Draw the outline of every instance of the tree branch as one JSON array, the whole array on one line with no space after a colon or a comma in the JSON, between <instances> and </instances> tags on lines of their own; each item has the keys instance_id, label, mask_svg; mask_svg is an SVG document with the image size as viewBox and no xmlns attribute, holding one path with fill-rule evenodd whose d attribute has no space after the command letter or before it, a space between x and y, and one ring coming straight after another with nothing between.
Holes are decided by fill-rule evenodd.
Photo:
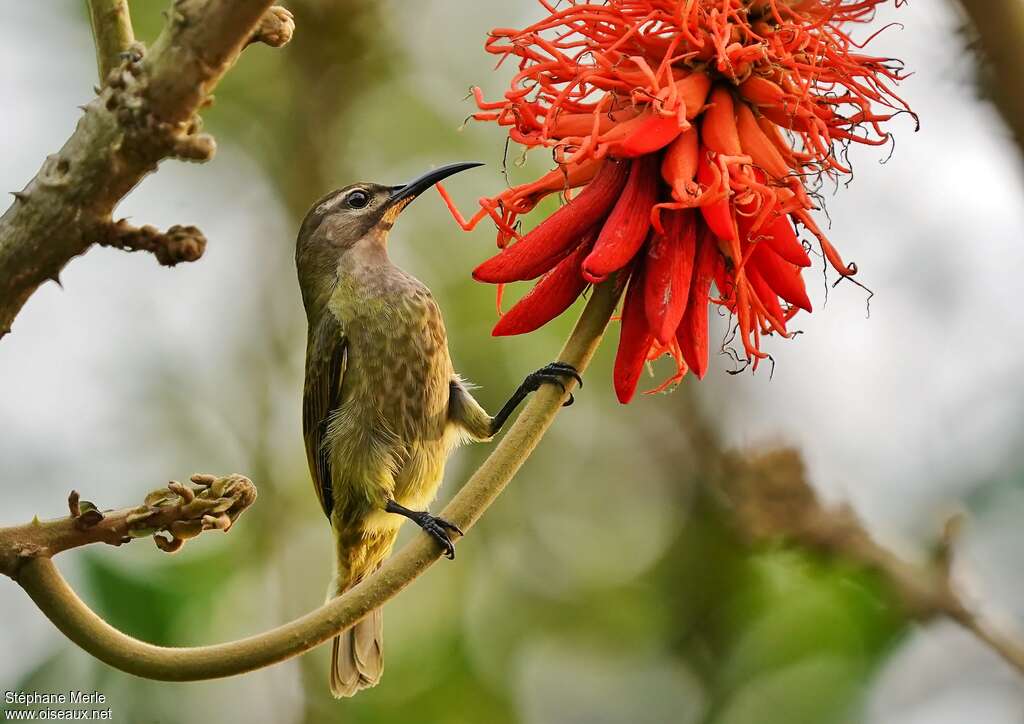
<instances>
[{"instance_id":1,"label":"tree branch","mask_svg":"<svg viewBox=\"0 0 1024 724\"><path fill-rule=\"evenodd\" d=\"M751 456L725 455L721 491L736 516L741 532L756 540L788 538L808 547L860 563L882 576L910 616L920 621L928 621L941 616L947 617L963 626L1020 672L1024 674L1024 643L1007 632L999 631L977 614L958 591L951 575L952 548L956 530L955 520L946 526L937 554L931 565L917 565L905 560L876 542L851 507L828 508L822 504L812 486L807 481L802 461L796 450L780 449Z\"/></svg>"},{"instance_id":2,"label":"tree branch","mask_svg":"<svg viewBox=\"0 0 1024 724\"><path fill-rule=\"evenodd\" d=\"M426 535L418 535L378 570L349 591L316 610L276 629L239 641L204 647L168 648L141 642L116 630L91 611L71 589L48 556L34 557L21 565L16 579L46 616L75 643L105 663L132 674L152 679L178 681L206 679L235 675L280 662L321 644L352 625L401 591L440 557L440 547ZM440 514L466 531L475 523L513 477L542 438L573 386L570 382L565 393L547 385L536 392L496 448ZM612 280L597 287L558 359L584 371L592 357L616 305L619 294Z\"/></svg>"},{"instance_id":3,"label":"tree branch","mask_svg":"<svg viewBox=\"0 0 1024 724\"><path fill-rule=\"evenodd\" d=\"M97 97L86 106L77 128L58 153L49 156L38 174L16 196L13 204L0 218L0 338L9 331L16 315L33 292L48 279L56 279L68 261L109 236L112 212L117 203L167 156L205 161L215 153L213 139L202 133L196 112L210 99L210 92L247 44L270 5L270 0L175 0L168 23L149 53L140 58L132 52L105 78L106 84Z\"/></svg>"},{"instance_id":4,"label":"tree branch","mask_svg":"<svg viewBox=\"0 0 1024 724\"><path fill-rule=\"evenodd\" d=\"M166 487L149 493L141 506L113 511L100 511L94 504L80 500L78 492L73 490L68 500L70 516L64 518L44 521L36 519L26 525L0 528L0 573L16 579L22 566L33 559L46 558L72 548L94 543L104 543L117 546L137 538L152 536L162 551L173 552L179 550L185 541L213 528L227 531L235 521L256 499L256 487L245 477L236 474L220 478L210 475L197 474L190 478L195 487L173 481Z\"/></svg>"},{"instance_id":5,"label":"tree branch","mask_svg":"<svg viewBox=\"0 0 1024 724\"><path fill-rule=\"evenodd\" d=\"M91 25L96 53L99 81L103 83L111 71L121 64L123 54L129 50L135 41L129 9L128 0L87 0Z\"/></svg>"},{"instance_id":6,"label":"tree branch","mask_svg":"<svg viewBox=\"0 0 1024 724\"><path fill-rule=\"evenodd\" d=\"M1024 85L1024 6L1021 0L959 0L976 32L982 47L984 58L988 65L985 86L1013 132L1020 147L1024 150L1024 94L1020 93Z\"/></svg>"}]
</instances>

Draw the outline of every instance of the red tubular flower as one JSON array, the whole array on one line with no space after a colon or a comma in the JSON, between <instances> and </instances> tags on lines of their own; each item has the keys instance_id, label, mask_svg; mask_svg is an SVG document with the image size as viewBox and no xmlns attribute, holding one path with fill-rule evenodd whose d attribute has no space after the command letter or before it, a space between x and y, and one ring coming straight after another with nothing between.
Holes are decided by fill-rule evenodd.
<instances>
[{"instance_id":1,"label":"red tubular flower","mask_svg":"<svg viewBox=\"0 0 1024 724\"><path fill-rule=\"evenodd\" d=\"M620 338L614 369L614 385L618 399L624 404L632 399L644 365L648 358L654 339L646 319L644 299L644 286L645 268L640 264L635 273L631 276L623 305Z\"/></svg>"},{"instance_id":2,"label":"red tubular flower","mask_svg":"<svg viewBox=\"0 0 1024 724\"><path fill-rule=\"evenodd\" d=\"M685 312L693 276L697 236L697 222L694 210L670 211L663 231L651 235L644 264L647 272L645 283L645 307L648 326L660 344L667 347L673 338Z\"/></svg>"},{"instance_id":3,"label":"red tubular flower","mask_svg":"<svg viewBox=\"0 0 1024 724\"><path fill-rule=\"evenodd\" d=\"M503 59L518 58L518 71L502 101L488 102L476 89L477 118L507 127L510 139L529 148L550 148L558 167L541 178L480 201L481 211L464 222L442 188L443 198L466 229L489 217L497 224L500 252L473 271L476 279L495 284L540 278L534 289L500 319L494 334L518 334L534 330L563 312L588 285L617 273L626 287L614 386L621 402L632 398L645 362L667 353L675 359L678 371L665 385L678 381L690 369L700 378L708 371L708 304L724 306L736 321L735 339L753 366L767 356L759 347L763 335L790 336L786 325L799 310L812 311L801 272L811 262L794 226L800 224L816 238L823 255L841 276L853 276L857 266L845 262L811 217L816 208L809 182L850 173L845 151L853 143L879 146L890 141L881 124L910 109L892 90L904 74L897 60L867 56L847 33L848 25L869 22L883 0L608 0L601 2L539 0L548 17L524 29L494 29L484 47ZM523 237L517 233L517 219L551 193L562 193L567 203Z\"/></svg>"},{"instance_id":4,"label":"red tubular flower","mask_svg":"<svg viewBox=\"0 0 1024 724\"><path fill-rule=\"evenodd\" d=\"M658 198L658 159L652 153L631 161L629 178L606 221L602 226L593 250L583 261L583 274L590 282L599 282L628 263L643 245L651 225L651 211Z\"/></svg>"},{"instance_id":5,"label":"red tubular flower","mask_svg":"<svg viewBox=\"0 0 1024 724\"><path fill-rule=\"evenodd\" d=\"M505 336L522 334L537 329L558 316L568 308L584 290L588 284L582 275L581 264L583 259L590 251L593 241L593 230L588 237L578 248L563 259L536 284L533 289L503 315L492 331L494 336Z\"/></svg>"}]
</instances>

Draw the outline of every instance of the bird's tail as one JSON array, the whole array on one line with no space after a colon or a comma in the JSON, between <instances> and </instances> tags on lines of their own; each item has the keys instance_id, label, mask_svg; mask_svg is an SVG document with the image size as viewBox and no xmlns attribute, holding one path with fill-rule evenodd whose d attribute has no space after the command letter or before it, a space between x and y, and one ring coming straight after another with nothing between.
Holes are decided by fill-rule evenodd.
<instances>
[{"instance_id":1,"label":"bird's tail","mask_svg":"<svg viewBox=\"0 0 1024 724\"><path fill-rule=\"evenodd\" d=\"M361 689L373 687L379 682L383 669L382 651L383 643L382 615L380 609L376 609L352 627L333 639L330 685L332 695L336 698L351 697Z\"/></svg>"},{"instance_id":2,"label":"bird's tail","mask_svg":"<svg viewBox=\"0 0 1024 724\"><path fill-rule=\"evenodd\" d=\"M331 693L336 698L351 697L361 690L375 686L380 680L383 670L383 620L380 608L369 613L366 617L333 639L331 659L330 684ZM332 584L332 592L328 595L328 600L339 595L351 586L340 587Z\"/></svg>"}]
</instances>

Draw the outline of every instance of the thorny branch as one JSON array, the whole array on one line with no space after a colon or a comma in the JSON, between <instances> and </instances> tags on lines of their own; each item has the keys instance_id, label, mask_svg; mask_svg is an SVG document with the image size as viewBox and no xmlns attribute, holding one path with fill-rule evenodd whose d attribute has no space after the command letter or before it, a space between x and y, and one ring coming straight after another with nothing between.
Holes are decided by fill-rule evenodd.
<instances>
[{"instance_id":1,"label":"thorny branch","mask_svg":"<svg viewBox=\"0 0 1024 724\"><path fill-rule=\"evenodd\" d=\"M228 531L234 522L256 499L256 488L249 479L236 474L218 478L212 475L196 474L191 477L192 485L172 481L166 487L149 493L141 505L126 509L101 511L95 504L81 499L77 491L72 491L68 499L69 515L63 518L43 521L36 519L26 525L0 528L0 572L16 580L23 565L32 559L47 558L69 549L94 543L104 543L117 546L141 537L153 537L158 547L167 552L176 552L188 540L209 529Z\"/></svg>"},{"instance_id":2,"label":"thorny branch","mask_svg":"<svg viewBox=\"0 0 1024 724\"><path fill-rule=\"evenodd\" d=\"M956 529L955 520L946 526L937 555L930 565L918 565L903 559L874 540L854 511L848 506L829 508L822 504L806 477L802 461L798 453L790 449L779 449L753 455L725 454L718 489L735 515L739 530L753 540L790 539L802 545L842 557L865 566L881 575L898 598L909 616L923 622L945 616L958 623L995 651L1020 672L1024 674L1024 643L1005 631L998 631L976 613L958 590L951 576L952 546Z\"/></svg>"},{"instance_id":3,"label":"thorny branch","mask_svg":"<svg viewBox=\"0 0 1024 724\"><path fill-rule=\"evenodd\" d=\"M211 158L216 148L212 138L202 133L198 110L210 101L212 89L252 39L276 45L286 43L294 26L289 12L280 8L270 8L271 0L175 0L169 14L169 22L148 53L136 43L123 52L131 33L128 16L114 0L94 0L91 10L99 46L97 52L101 70L117 55L120 63L107 73L97 97L87 104L74 133L57 153L48 157L37 175L20 192L14 192L15 201L0 219L0 338L9 331L14 319L31 294L47 280L57 280L63 267L74 257L111 238L112 212L119 201L166 157L200 161Z\"/></svg>"}]
</instances>

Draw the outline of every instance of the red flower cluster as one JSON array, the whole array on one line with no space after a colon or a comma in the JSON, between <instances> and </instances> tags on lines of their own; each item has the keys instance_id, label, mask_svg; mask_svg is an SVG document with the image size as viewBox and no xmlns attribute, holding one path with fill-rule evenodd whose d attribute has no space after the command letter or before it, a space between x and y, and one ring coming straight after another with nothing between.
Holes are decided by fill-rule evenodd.
<instances>
[{"instance_id":1,"label":"red flower cluster","mask_svg":"<svg viewBox=\"0 0 1024 724\"><path fill-rule=\"evenodd\" d=\"M507 126L510 139L529 148L551 147L557 167L541 178L480 201L481 211L465 223L441 189L456 218L468 229L489 216L496 223L501 252L475 269L475 279L496 284L541 278L496 324L495 335L519 334L536 329L563 312L590 285L615 274L619 284L627 283L614 379L619 400L631 400L645 362L668 353L676 360L677 373L660 388L679 381L689 369L702 378L708 368L708 303L720 305L733 314L744 357L755 365L767 355L759 349L762 335L790 336L786 325L799 310L812 311L801 273L812 262L793 225L799 222L816 237L824 256L842 276L854 274L814 221L813 181L850 172L843 153L851 143L883 145L890 139L880 124L909 109L890 87L904 76L898 62L857 52L861 47L843 29L845 24L871 21L881 0L621 0L557 3L540 0L549 17L525 29L495 29L485 47L491 54L518 57L520 67L502 101L488 103L476 89L477 118ZM568 202L523 236L516 220L553 192Z\"/></svg>"}]
</instances>

